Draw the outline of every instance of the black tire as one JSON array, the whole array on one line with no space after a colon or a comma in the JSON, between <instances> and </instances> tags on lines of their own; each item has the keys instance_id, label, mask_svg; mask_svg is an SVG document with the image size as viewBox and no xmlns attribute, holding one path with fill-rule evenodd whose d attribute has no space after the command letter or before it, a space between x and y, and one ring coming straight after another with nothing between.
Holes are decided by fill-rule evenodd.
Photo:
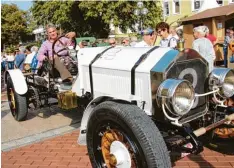
<instances>
[{"instance_id":1,"label":"black tire","mask_svg":"<svg viewBox=\"0 0 234 168\"><path fill-rule=\"evenodd\" d=\"M95 107L90 116L87 127L87 144L88 152L91 163L94 168L105 167L106 163L103 156L103 152L106 148L106 143L102 143L102 139L105 138L106 133L114 132L114 135L111 137L115 137L120 135L122 142L127 149L131 157L132 167L145 168L170 168L171 164L169 154L166 145L162 136L160 132L156 126L150 118L141 109L134 105L117 103L115 102L108 101L103 103L102 103ZM109 153L104 152L105 156Z\"/></svg>"},{"instance_id":2,"label":"black tire","mask_svg":"<svg viewBox=\"0 0 234 168\"><path fill-rule=\"evenodd\" d=\"M7 80L7 92L8 100L11 112L16 121L22 121L26 120L28 111L27 105L27 101L25 93L24 95L20 95L14 91L16 90L15 89L12 81L10 77L8 77ZM12 92L14 96L15 108L12 103L12 99L11 92Z\"/></svg>"}]
</instances>

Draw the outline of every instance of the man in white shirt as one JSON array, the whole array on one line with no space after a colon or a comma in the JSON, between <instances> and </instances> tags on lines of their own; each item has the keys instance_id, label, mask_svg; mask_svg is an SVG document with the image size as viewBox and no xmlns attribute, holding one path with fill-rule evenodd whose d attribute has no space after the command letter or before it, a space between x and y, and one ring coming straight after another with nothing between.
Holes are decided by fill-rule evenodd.
<instances>
[{"instance_id":1,"label":"man in white shirt","mask_svg":"<svg viewBox=\"0 0 234 168\"><path fill-rule=\"evenodd\" d=\"M173 36L169 34L169 26L168 24L164 22L161 22L156 25L156 30L157 34L161 37L160 46L163 47L168 47L175 48L177 45L177 39L173 37L171 37Z\"/></svg>"},{"instance_id":2,"label":"man in white shirt","mask_svg":"<svg viewBox=\"0 0 234 168\"><path fill-rule=\"evenodd\" d=\"M35 55L38 51L38 47L36 46L32 46L31 49L31 53L27 55L27 56L24 63L27 64L31 64L32 62L32 60Z\"/></svg>"},{"instance_id":3,"label":"man in white shirt","mask_svg":"<svg viewBox=\"0 0 234 168\"><path fill-rule=\"evenodd\" d=\"M155 34L153 29L149 28L146 29L140 32L143 37L143 41L140 42L135 44L134 47L146 47L153 46L156 38L156 34Z\"/></svg>"}]
</instances>

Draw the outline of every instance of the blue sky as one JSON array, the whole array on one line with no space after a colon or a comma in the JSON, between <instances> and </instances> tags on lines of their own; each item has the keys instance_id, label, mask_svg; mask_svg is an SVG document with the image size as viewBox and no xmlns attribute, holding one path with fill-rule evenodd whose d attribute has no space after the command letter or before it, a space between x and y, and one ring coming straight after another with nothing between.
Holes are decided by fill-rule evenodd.
<instances>
[{"instance_id":1,"label":"blue sky","mask_svg":"<svg viewBox=\"0 0 234 168\"><path fill-rule=\"evenodd\" d=\"M32 0L28 0L22 1L24 0L17 0L19 1L15 0L1 0L1 3L11 4L11 3L15 4L20 8L18 9L24 10L28 10L32 5Z\"/></svg>"}]
</instances>

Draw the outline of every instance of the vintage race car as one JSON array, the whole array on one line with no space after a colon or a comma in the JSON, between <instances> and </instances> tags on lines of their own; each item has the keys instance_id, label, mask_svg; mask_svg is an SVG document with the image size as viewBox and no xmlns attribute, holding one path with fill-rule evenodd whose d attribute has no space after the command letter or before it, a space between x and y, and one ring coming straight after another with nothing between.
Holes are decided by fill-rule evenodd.
<instances>
[{"instance_id":1,"label":"vintage race car","mask_svg":"<svg viewBox=\"0 0 234 168\"><path fill-rule=\"evenodd\" d=\"M186 49L181 52L170 48L150 47L146 48L116 47L98 47L81 49L78 54L79 70L79 77L76 81L75 87L72 91L81 97L88 93L92 100L86 108L83 115L78 143L87 145L89 156L93 167L105 167L109 168L114 167L120 168L141 167L139 168L171 167L169 152L173 151L183 153L193 153L197 154L203 150L202 144L197 138L208 131L222 124L229 124L234 119L234 115L230 107L224 105L225 100L234 95L234 70L226 68L216 68L211 72L208 71L208 63L195 51L191 49Z\"/></svg>"},{"instance_id":2,"label":"vintage race car","mask_svg":"<svg viewBox=\"0 0 234 168\"><path fill-rule=\"evenodd\" d=\"M208 131L222 124L229 124L234 119L234 115L230 107L224 105L225 100L234 95L234 70L226 68L216 68L211 72L208 71L208 63L195 51L191 49L186 49L180 52L177 50L169 48L151 47L139 48L114 46L86 48L80 49L77 56L79 73L76 78L70 90L65 90L61 89L57 78L53 78L53 85L46 89L37 84L38 89L43 88L43 92L49 91L54 97L58 97L60 107L67 107L74 102L85 107L81 124L80 133L78 139L78 143L82 145L87 145L89 156L93 167L122 168L138 167L141 168L154 168L159 167L167 168L171 167L171 163L169 153L172 151L183 153L193 153L197 154L203 150L203 146L198 137L204 134ZM21 114L26 107L19 103L23 97L25 101L30 100L36 97L26 98L29 92L28 85L34 84L25 80L25 75L15 72L9 71L9 96L10 104L15 103L16 115L20 108ZM21 82L19 87L18 82Z\"/></svg>"}]
</instances>

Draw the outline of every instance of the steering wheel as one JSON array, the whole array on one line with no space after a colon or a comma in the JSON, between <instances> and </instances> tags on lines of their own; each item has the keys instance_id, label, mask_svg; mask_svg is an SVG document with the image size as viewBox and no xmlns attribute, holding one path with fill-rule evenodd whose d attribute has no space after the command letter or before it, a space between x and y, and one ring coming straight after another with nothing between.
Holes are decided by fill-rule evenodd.
<instances>
[{"instance_id":1,"label":"steering wheel","mask_svg":"<svg viewBox=\"0 0 234 168\"><path fill-rule=\"evenodd\" d=\"M55 54L60 57L65 55L69 55L68 51L72 49L70 48L69 48L71 45L73 50L75 50L77 43L74 37L73 39L72 39L70 44L64 44L61 39L61 38L65 38L69 39L66 37L64 36L66 35L63 35L59 37L53 42L52 47L53 54ZM57 44L59 48L58 51L55 51L55 46L57 46ZM66 51L68 52L65 54L62 54L62 52L64 53Z\"/></svg>"}]
</instances>

